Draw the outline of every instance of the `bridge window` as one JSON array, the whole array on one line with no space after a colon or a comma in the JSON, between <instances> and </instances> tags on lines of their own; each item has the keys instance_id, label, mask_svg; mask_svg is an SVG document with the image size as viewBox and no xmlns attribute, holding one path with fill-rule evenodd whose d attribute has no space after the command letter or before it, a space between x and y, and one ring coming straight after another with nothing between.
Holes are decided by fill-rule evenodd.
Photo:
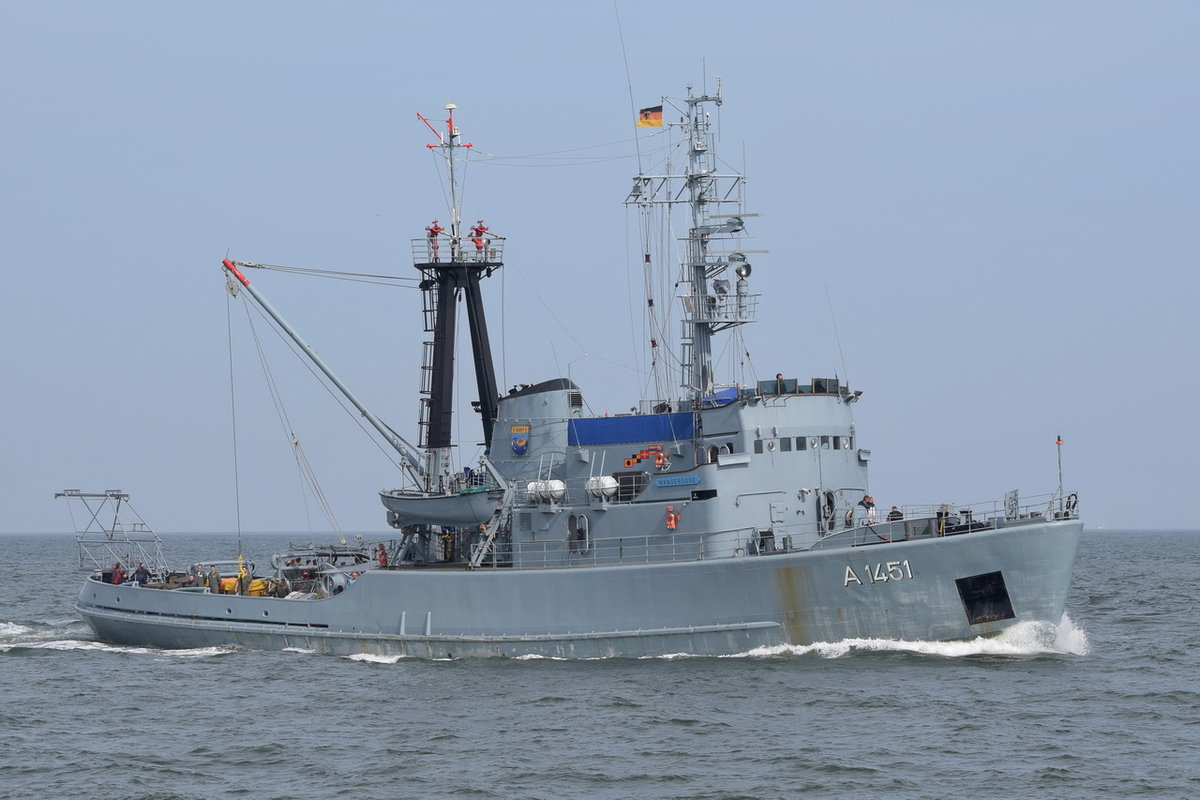
<instances>
[{"instance_id":1,"label":"bridge window","mask_svg":"<svg viewBox=\"0 0 1200 800\"><path fill-rule=\"evenodd\" d=\"M792 450L792 439L788 437L780 438L779 444L779 448L781 452L788 452Z\"/></svg>"}]
</instances>

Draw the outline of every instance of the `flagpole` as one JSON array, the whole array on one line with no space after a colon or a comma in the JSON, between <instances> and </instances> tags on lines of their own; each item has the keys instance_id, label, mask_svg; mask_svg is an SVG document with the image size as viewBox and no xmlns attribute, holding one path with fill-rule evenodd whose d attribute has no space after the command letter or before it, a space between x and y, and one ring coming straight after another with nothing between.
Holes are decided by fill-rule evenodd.
<instances>
[{"instance_id":1,"label":"flagpole","mask_svg":"<svg viewBox=\"0 0 1200 800\"><path fill-rule=\"evenodd\" d=\"M1058 494L1059 508L1060 514L1063 510L1063 492L1062 465L1061 450L1063 442L1060 434L1056 436L1056 442L1058 462Z\"/></svg>"}]
</instances>

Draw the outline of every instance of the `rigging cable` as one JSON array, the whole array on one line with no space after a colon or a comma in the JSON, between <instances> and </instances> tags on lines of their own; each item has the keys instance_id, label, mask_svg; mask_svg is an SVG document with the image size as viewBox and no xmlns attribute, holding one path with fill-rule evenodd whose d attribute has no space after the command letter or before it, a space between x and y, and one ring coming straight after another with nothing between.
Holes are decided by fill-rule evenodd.
<instances>
[{"instance_id":1,"label":"rigging cable","mask_svg":"<svg viewBox=\"0 0 1200 800\"><path fill-rule=\"evenodd\" d=\"M637 109L633 93L632 81L629 66L626 48L617 5L616 0L613 0L613 9L616 20L621 48L622 56L626 74L630 101L631 117L636 119L637 113ZM642 175L642 166L639 139L636 135L634 139L638 163L638 174Z\"/></svg>"},{"instance_id":2,"label":"rigging cable","mask_svg":"<svg viewBox=\"0 0 1200 800\"><path fill-rule=\"evenodd\" d=\"M337 522L326 496L320 486L315 473L304 452L287 415L277 384L269 367L262 344L249 309L249 304L244 306L250 332L254 342L266 383L280 423L291 445L301 483L302 499L304 486L306 482L334 531L340 534L341 529ZM306 501L304 510L310 534L313 530Z\"/></svg>"},{"instance_id":3,"label":"rigging cable","mask_svg":"<svg viewBox=\"0 0 1200 800\"><path fill-rule=\"evenodd\" d=\"M342 397L334 391L314 368L308 358L302 354L294 343L290 341L266 315L259 307L253 306L255 312L261 317L268 322L271 329L276 335L334 400L366 435L368 439L398 470L407 474L415 481L407 462L401 463L391 456L391 452L383 447L361 420L361 416L352 412L346 405ZM400 439L398 434L388 426L389 430Z\"/></svg>"},{"instance_id":4,"label":"rigging cable","mask_svg":"<svg viewBox=\"0 0 1200 800\"><path fill-rule=\"evenodd\" d=\"M630 154L623 152L613 155L565 156L560 154L627 145L631 140L625 139L604 143L548 152L522 155L504 155L481 151L474 152L475 159L474 163L482 166L525 167L536 168L570 166L581 166L630 159ZM522 161L551 161L560 163L541 163L525 164L496 162L519 162ZM638 140L634 137L635 149Z\"/></svg>"},{"instance_id":5,"label":"rigging cable","mask_svg":"<svg viewBox=\"0 0 1200 800\"><path fill-rule=\"evenodd\" d=\"M420 280L416 278L382 274L350 272L338 270L296 267L294 266L239 262L241 266L285 273L369 283L383 285L391 285L406 284L414 287Z\"/></svg>"},{"instance_id":6,"label":"rigging cable","mask_svg":"<svg viewBox=\"0 0 1200 800\"><path fill-rule=\"evenodd\" d=\"M630 340L629 345L632 351L632 358L639 372L645 374L642 344L646 339L647 330L640 309L635 309L634 304L635 293L633 289L633 282L631 265L633 261L632 255L629 251L631 241L629 213L624 216L625 226L625 233L624 240L626 244L625 269L627 310L630 322L628 330ZM642 397L646 395L645 383L643 384Z\"/></svg>"},{"instance_id":7,"label":"rigging cable","mask_svg":"<svg viewBox=\"0 0 1200 800\"><path fill-rule=\"evenodd\" d=\"M234 482L235 500L235 520L239 558L242 551L241 536L240 505L240 485L238 465L237 434L237 425L233 357L232 328L230 304L236 290L231 280L227 276L227 305L226 303L228 357L230 397Z\"/></svg>"},{"instance_id":8,"label":"rigging cable","mask_svg":"<svg viewBox=\"0 0 1200 800\"><path fill-rule=\"evenodd\" d=\"M648 369L642 391L642 400L646 397L648 384L653 381L657 396L662 397L661 384L658 378L659 362L656 344L660 336L656 333L655 318L649 273L650 268L646 226L642 224L641 252L638 259L642 261L642 266L646 303L644 314L645 327L643 336L648 342L634 342L635 357L640 364L643 344L650 344ZM626 47L617 2L613 0L613 8L627 81L631 117L636 119L638 110L634 95ZM640 142L641 137L637 136L635 131L634 141L637 164L637 173L639 177L644 174Z\"/></svg>"},{"instance_id":9,"label":"rigging cable","mask_svg":"<svg viewBox=\"0 0 1200 800\"><path fill-rule=\"evenodd\" d=\"M839 355L842 366L842 378L849 384L849 377L846 365L835 315L828 284L825 284L825 290L827 301L831 316L831 320Z\"/></svg>"}]
</instances>

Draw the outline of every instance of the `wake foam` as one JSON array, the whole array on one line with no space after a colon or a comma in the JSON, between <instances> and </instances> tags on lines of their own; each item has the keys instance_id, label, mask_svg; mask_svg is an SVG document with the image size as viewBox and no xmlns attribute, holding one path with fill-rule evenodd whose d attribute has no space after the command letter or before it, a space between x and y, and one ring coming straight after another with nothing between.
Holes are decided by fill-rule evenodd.
<instances>
[{"instance_id":1,"label":"wake foam","mask_svg":"<svg viewBox=\"0 0 1200 800\"><path fill-rule=\"evenodd\" d=\"M384 664L395 664L407 657L403 655L392 655L388 656L365 653L357 653L346 656L347 659L355 661Z\"/></svg>"},{"instance_id":2,"label":"wake foam","mask_svg":"<svg viewBox=\"0 0 1200 800\"><path fill-rule=\"evenodd\" d=\"M0 638L5 638L19 636L30 633L34 630L33 629L16 623L5 621L0 621Z\"/></svg>"},{"instance_id":3,"label":"wake foam","mask_svg":"<svg viewBox=\"0 0 1200 800\"><path fill-rule=\"evenodd\" d=\"M769 657L815 655L825 658L840 658L858 652L899 652L953 658L987 655L991 656L1024 657L1043 655L1087 655L1090 651L1090 645L1086 631L1076 625L1066 613L1058 625L1046 622L1021 622L992 637L977 637L971 640L953 641L916 641L881 639L848 639L837 642L820 642L805 646L783 645L759 648L723 658Z\"/></svg>"},{"instance_id":4,"label":"wake foam","mask_svg":"<svg viewBox=\"0 0 1200 800\"><path fill-rule=\"evenodd\" d=\"M158 656L187 659L202 658L223 655L238 650L233 646L219 646L185 649L166 649L126 645L115 645L93 640L67 640L35 641L28 641L8 643L9 647L20 647L26 649L35 649L59 651L88 651L130 654L150 654Z\"/></svg>"}]
</instances>

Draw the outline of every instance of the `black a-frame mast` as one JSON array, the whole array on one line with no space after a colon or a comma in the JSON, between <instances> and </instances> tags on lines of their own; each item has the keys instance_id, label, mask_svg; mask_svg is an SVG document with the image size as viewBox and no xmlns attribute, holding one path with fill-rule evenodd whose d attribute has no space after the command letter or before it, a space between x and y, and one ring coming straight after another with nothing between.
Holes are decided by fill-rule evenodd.
<instances>
[{"instance_id":1,"label":"black a-frame mast","mask_svg":"<svg viewBox=\"0 0 1200 800\"><path fill-rule=\"evenodd\" d=\"M438 136L438 143L426 146L441 150L448 166L451 205L449 229L443 228L436 218L426 229L426 236L413 242L414 265L422 273L423 308L426 332L432 334L432 340L426 342L422 365L421 444L426 452L426 491L442 491L451 464L452 430L454 395L454 366L457 321L456 302L461 297L466 307L485 446L490 450L498 402L498 393L479 281L502 266L502 238L492 235L480 219L465 237L462 233L456 171L456 150L473 146L462 142L453 118L454 104L447 104L447 132L443 135L422 116L417 116Z\"/></svg>"}]
</instances>

